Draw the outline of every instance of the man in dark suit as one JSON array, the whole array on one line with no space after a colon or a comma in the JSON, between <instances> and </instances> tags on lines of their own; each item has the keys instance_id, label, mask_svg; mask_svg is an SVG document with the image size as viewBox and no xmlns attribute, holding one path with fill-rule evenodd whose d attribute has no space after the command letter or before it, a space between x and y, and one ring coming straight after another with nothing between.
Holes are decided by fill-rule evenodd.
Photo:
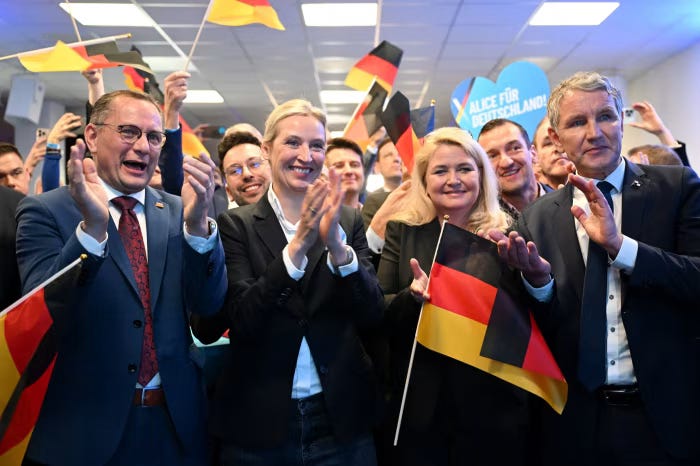
<instances>
[{"instance_id":1,"label":"man in dark suit","mask_svg":"<svg viewBox=\"0 0 700 466\"><path fill-rule=\"evenodd\" d=\"M59 356L27 454L27 463L59 465L94 464L123 465L141 464L200 465L206 460L205 397L197 355L192 353L186 313L215 313L222 304L226 289L224 260L215 222L206 216L213 189L213 162L206 157L185 162L186 177L181 198L146 187L155 168L163 140L161 113L156 102L148 96L130 91L115 91L97 100L84 138L95 160L84 158L85 144L78 141L69 160L69 186L24 199L18 210L17 256L25 293L82 254L87 254L76 288L69 314L54 315Z\"/></svg>"},{"instance_id":2,"label":"man in dark suit","mask_svg":"<svg viewBox=\"0 0 700 466\"><path fill-rule=\"evenodd\" d=\"M0 270L2 270L2 278L0 281L0 310L4 309L15 301L21 297L21 289L16 257L15 251L16 233L16 227L15 212L18 204L24 195L13 189L2 186L0 186Z\"/></svg>"},{"instance_id":3,"label":"man in dark suit","mask_svg":"<svg viewBox=\"0 0 700 466\"><path fill-rule=\"evenodd\" d=\"M699 331L698 301L700 297L700 180L692 170L682 167L641 167L621 158L622 121L622 101L619 93L603 75L580 72L559 84L549 99L550 137L559 150L565 151L576 166L576 175L570 175L568 186L544 197L523 212L516 229L535 247L513 232L508 238L500 238L499 249L506 258L535 256L537 251L550 263L555 282L530 292L550 306L538 315L554 354L569 383L569 399L562 416L543 411L543 464L576 465L698 464L698 440L700 436Z\"/></svg>"}]
</instances>

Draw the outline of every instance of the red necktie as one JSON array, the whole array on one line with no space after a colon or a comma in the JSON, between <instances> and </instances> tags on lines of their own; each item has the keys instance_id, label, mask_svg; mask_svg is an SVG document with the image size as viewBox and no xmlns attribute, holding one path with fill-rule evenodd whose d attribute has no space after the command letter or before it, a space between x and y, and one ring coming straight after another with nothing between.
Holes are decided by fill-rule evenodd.
<instances>
[{"instance_id":1,"label":"red necktie","mask_svg":"<svg viewBox=\"0 0 700 466\"><path fill-rule=\"evenodd\" d=\"M144 309L144 334L138 378L138 383L145 387L158 371L158 366L153 335L153 327L150 303L150 294L148 264L142 235L137 217L133 209L138 201L132 197L123 196L112 199L112 203L121 209L121 215L118 228L119 233L131 265L138 289L141 302Z\"/></svg>"}]
</instances>

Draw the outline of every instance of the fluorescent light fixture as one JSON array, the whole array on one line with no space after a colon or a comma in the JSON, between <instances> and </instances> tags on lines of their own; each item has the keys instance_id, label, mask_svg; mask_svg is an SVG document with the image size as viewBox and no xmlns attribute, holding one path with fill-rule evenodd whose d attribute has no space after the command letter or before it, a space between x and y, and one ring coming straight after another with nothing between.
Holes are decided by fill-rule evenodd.
<instances>
[{"instance_id":1,"label":"fluorescent light fixture","mask_svg":"<svg viewBox=\"0 0 700 466\"><path fill-rule=\"evenodd\" d=\"M218 103L223 103L224 99L218 91L214 90L191 90L187 89L187 97L184 101L184 103L191 104Z\"/></svg>"},{"instance_id":2,"label":"fluorescent light fixture","mask_svg":"<svg viewBox=\"0 0 700 466\"><path fill-rule=\"evenodd\" d=\"M593 26L601 24L614 10L618 8L620 2L571 2L551 3L547 2L542 4L532 17L529 23L532 26Z\"/></svg>"},{"instance_id":3,"label":"fluorescent light fixture","mask_svg":"<svg viewBox=\"0 0 700 466\"><path fill-rule=\"evenodd\" d=\"M377 3L317 3L313 4L301 4L305 24L306 26L329 27L368 26L375 26L377 17Z\"/></svg>"},{"instance_id":4,"label":"fluorescent light fixture","mask_svg":"<svg viewBox=\"0 0 700 466\"><path fill-rule=\"evenodd\" d=\"M360 103L366 94L366 91L334 90L322 90L320 93L320 99L325 104L345 104L352 103L356 104Z\"/></svg>"},{"instance_id":5,"label":"fluorescent light fixture","mask_svg":"<svg viewBox=\"0 0 700 466\"><path fill-rule=\"evenodd\" d=\"M59 6L65 11L74 17L77 21L86 26L119 26L142 27L152 27L155 23L153 19L142 9L133 4L105 3L60 3Z\"/></svg>"},{"instance_id":6,"label":"fluorescent light fixture","mask_svg":"<svg viewBox=\"0 0 700 466\"><path fill-rule=\"evenodd\" d=\"M170 73L170 72L183 70L186 61L186 57L174 56L144 56L143 60L148 64L152 71ZM191 61L188 66L188 71L191 72L197 71L196 66Z\"/></svg>"}]
</instances>

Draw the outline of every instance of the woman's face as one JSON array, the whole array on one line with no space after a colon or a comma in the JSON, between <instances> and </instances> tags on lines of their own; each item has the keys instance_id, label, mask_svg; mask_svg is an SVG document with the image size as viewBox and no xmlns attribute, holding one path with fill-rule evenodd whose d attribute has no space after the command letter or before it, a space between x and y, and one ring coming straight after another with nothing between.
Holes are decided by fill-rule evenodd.
<instances>
[{"instance_id":1,"label":"woman's face","mask_svg":"<svg viewBox=\"0 0 700 466\"><path fill-rule=\"evenodd\" d=\"M427 195L432 201L439 216L447 214L458 218L469 216L478 199L480 188L480 175L479 170L473 158L468 155L462 147L450 144L440 144L429 160L425 177Z\"/></svg>"},{"instance_id":2,"label":"woman's face","mask_svg":"<svg viewBox=\"0 0 700 466\"><path fill-rule=\"evenodd\" d=\"M273 186L277 195L304 195L308 186L321 174L325 157L325 130L323 124L313 116L307 115L294 115L280 120L277 126L277 136L269 143L263 143L263 155L269 159L272 172Z\"/></svg>"}]
</instances>

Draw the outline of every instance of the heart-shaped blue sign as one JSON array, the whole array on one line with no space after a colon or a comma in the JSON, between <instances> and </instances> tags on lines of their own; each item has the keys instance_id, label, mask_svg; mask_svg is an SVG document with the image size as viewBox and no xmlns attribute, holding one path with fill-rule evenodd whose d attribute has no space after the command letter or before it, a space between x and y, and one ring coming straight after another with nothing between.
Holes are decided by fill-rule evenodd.
<instances>
[{"instance_id":1,"label":"heart-shaped blue sign","mask_svg":"<svg viewBox=\"0 0 700 466\"><path fill-rule=\"evenodd\" d=\"M484 77L469 78L461 82L452 93L450 106L455 120L460 127L469 131L476 138L484 125L489 121L496 118L507 118L520 124L527 130L531 139L538 124L546 114L546 106L550 90L548 80L544 71L534 64L522 61L513 63L503 69L495 83Z\"/></svg>"}]
</instances>

